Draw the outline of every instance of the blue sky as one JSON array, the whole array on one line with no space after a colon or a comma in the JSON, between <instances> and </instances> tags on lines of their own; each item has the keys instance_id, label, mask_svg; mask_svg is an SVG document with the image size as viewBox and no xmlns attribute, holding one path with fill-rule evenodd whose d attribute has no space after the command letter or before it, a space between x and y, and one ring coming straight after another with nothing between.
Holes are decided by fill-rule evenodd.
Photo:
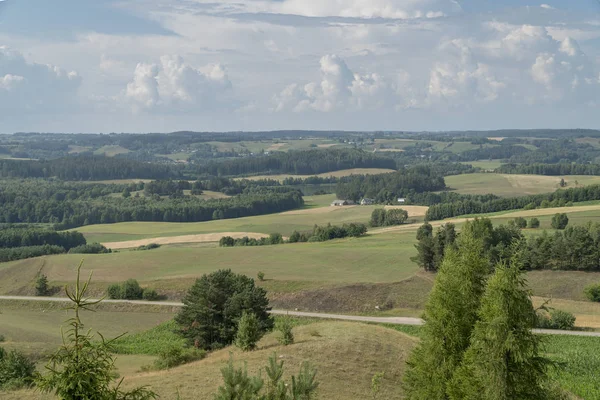
<instances>
[{"instance_id":1,"label":"blue sky","mask_svg":"<svg viewBox=\"0 0 600 400\"><path fill-rule=\"evenodd\" d=\"M21 131L102 132L138 132L183 130L356 129L441 130L552 127L600 127L600 2L596 0L539 0L350 0L326 2L319 0L97 0L0 0L0 134Z\"/></svg>"}]
</instances>

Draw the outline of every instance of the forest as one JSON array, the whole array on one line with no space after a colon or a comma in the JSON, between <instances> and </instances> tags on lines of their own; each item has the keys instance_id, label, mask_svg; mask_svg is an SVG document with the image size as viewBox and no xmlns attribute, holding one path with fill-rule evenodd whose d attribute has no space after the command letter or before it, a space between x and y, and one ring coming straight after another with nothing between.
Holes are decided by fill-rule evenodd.
<instances>
[{"instance_id":1,"label":"forest","mask_svg":"<svg viewBox=\"0 0 600 400\"><path fill-rule=\"evenodd\" d=\"M215 176L235 176L265 174L280 174L284 173L304 175L317 174L346 169L359 168L383 168L396 169L396 163L393 159L379 156L364 151L351 149L327 149L323 150L290 151L286 153L278 152L258 157L252 157L215 162L211 162L197 167L196 172L199 175L205 174Z\"/></svg>"},{"instance_id":2,"label":"forest","mask_svg":"<svg viewBox=\"0 0 600 400\"><path fill-rule=\"evenodd\" d=\"M374 199L378 203L386 204L389 203L395 203L399 197L410 197L411 193L429 192L441 190L446 188L445 182L443 176L436 173L434 168L423 166L403 169L393 173L374 175L364 175L352 176L339 182L336 188L336 195L341 199L345 199L357 201L365 197Z\"/></svg>"},{"instance_id":3,"label":"forest","mask_svg":"<svg viewBox=\"0 0 600 400\"><path fill-rule=\"evenodd\" d=\"M192 196L165 198L155 195L148 197L119 195L126 189L138 189L139 185L88 185L49 181L30 180L20 181L3 181L0 193L0 223L53 223L57 229L67 229L90 224L136 221L195 222L281 212L301 207L304 203L301 193L291 188L283 187L270 189L257 187L247 188L246 193L224 199L202 200ZM118 193L118 196L107 196L112 193Z\"/></svg>"}]
</instances>

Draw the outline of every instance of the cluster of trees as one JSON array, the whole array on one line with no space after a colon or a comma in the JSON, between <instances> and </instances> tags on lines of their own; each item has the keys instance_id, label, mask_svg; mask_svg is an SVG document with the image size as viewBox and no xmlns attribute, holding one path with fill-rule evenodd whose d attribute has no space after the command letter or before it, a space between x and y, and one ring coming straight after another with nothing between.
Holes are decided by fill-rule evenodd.
<instances>
[{"instance_id":1,"label":"cluster of trees","mask_svg":"<svg viewBox=\"0 0 600 400\"><path fill-rule=\"evenodd\" d=\"M389 158L384 158L368 152L352 149L329 149L325 150L315 150L280 152L276 152L268 155L238 159L226 160L218 162L211 162L205 165L197 166L196 174L207 174L215 176L236 176L258 174L274 174L285 173L303 175L309 175L354 168L383 168L396 169L396 162Z\"/></svg>"},{"instance_id":2,"label":"cluster of trees","mask_svg":"<svg viewBox=\"0 0 600 400\"><path fill-rule=\"evenodd\" d=\"M111 253L112 251L99 243L91 243L83 245L71 248L68 252L71 254L102 254Z\"/></svg>"},{"instance_id":3,"label":"cluster of trees","mask_svg":"<svg viewBox=\"0 0 600 400\"><path fill-rule=\"evenodd\" d=\"M49 181L37 185L37 180L28 180L23 182L10 181L5 184L0 192L0 223L53 223L57 229L67 229L90 224L139 221L193 222L275 213L301 207L304 203L301 193L291 188L284 187L274 188L250 187L243 194L225 199L202 200L195 197L187 196L182 198L138 197L104 196L99 202L97 194L111 192L122 193L123 186L102 189L102 185L92 185L88 188L84 185L75 185Z\"/></svg>"},{"instance_id":4,"label":"cluster of trees","mask_svg":"<svg viewBox=\"0 0 600 400\"><path fill-rule=\"evenodd\" d=\"M147 196L157 195L162 196L167 196L171 195L176 196L183 196L183 190L192 190L192 185L189 181L183 180L176 181L174 180L158 180L156 181L152 181L144 184L144 194Z\"/></svg>"},{"instance_id":5,"label":"cluster of trees","mask_svg":"<svg viewBox=\"0 0 600 400\"><path fill-rule=\"evenodd\" d=\"M407 211L402 209L391 209L387 210L382 208L373 210L369 224L370 226L375 227L392 226L404 224L408 219L409 216Z\"/></svg>"},{"instance_id":6,"label":"cluster of trees","mask_svg":"<svg viewBox=\"0 0 600 400\"><path fill-rule=\"evenodd\" d=\"M342 238L351 237L360 237L367 233L367 228L366 224L354 223L346 224L340 226L333 226L329 224L326 226L321 226L315 225L312 231L308 232L300 232L294 231L288 240L289 243L310 242L320 242Z\"/></svg>"},{"instance_id":7,"label":"cluster of trees","mask_svg":"<svg viewBox=\"0 0 600 400\"><path fill-rule=\"evenodd\" d=\"M493 226L491 220L486 218L478 219L469 222L467 228L483 240L483 252L494 264L511 256L511 244L516 243L520 244L521 263L524 268L530 270L563 270L600 271L600 223L594 224L590 223L585 226L567 226L568 220L564 214L556 214L554 220L562 222L554 234L548 234L545 230L540 236L532 236L526 239L520 229L523 225L516 222L506 225ZM430 223L426 223L417 230L417 238L418 242L415 246L418 254L411 259L425 270L433 272L438 271L446 253L449 248L455 249L458 235L453 224L448 223L439 227L435 233ZM537 225L540 221L530 221L530 225Z\"/></svg>"},{"instance_id":8,"label":"cluster of trees","mask_svg":"<svg viewBox=\"0 0 600 400\"><path fill-rule=\"evenodd\" d=\"M39 246L16 247L12 248L0 248L0 262L6 262L19 260L29 258L37 257L46 255L61 254L65 253L65 249L61 246L49 245L41 245Z\"/></svg>"},{"instance_id":9,"label":"cluster of trees","mask_svg":"<svg viewBox=\"0 0 600 400\"><path fill-rule=\"evenodd\" d=\"M222 237L219 242L219 247L234 247L257 246L272 245L283 244L284 240L281 234L277 233L273 233L266 237L262 237L258 239L246 237L235 239L233 237L229 236Z\"/></svg>"},{"instance_id":10,"label":"cluster of trees","mask_svg":"<svg viewBox=\"0 0 600 400\"><path fill-rule=\"evenodd\" d=\"M113 299L140 300L154 301L159 300L160 297L155 289L147 288L142 288L136 279L130 279L119 284L114 284L109 286L107 290L108 298Z\"/></svg>"},{"instance_id":11,"label":"cluster of trees","mask_svg":"<svg viewBox=\"0 0 600 400\"><path fill-rule=\"evenodd\" d=\"M124 179L155 179L176 178L181 176L180 169L173 167L152 163L145 163L116 157L90 156L80 155L51 160L0 160L0 178L57 178L70 181Z\"/></svg>"},{"instance_id":12,"label":"cluster of trees","mask_svg":"<svg viewBox=\"0 0 600 400\"><path fill-rule=\"evenodd\" d=\"M486 257L485 240L474 230L476 226L466 223L455 248L449 248L444 257L424 313L425 324L422 330L421 340L409 358L407 370L404 377L405 397L410 400L431 399L463 400L468 399L488 400L505 399L558 399L560 395L550 385L548 374L551 362L542 356L542 337L531 331L538 320L524 280L519 248L511 244L513 256L494 264L492 259ZM494 271L490 277L491 265Z\"/></svg>"},{"instance_id":13,"label":"cluster of trees","mask_svg":"<svg viewBox=\"0 0 600 400\"><path fill-rule=\"evenodd\" d=\"M435 173L433 168L426 166L418 166L416 167L402 169L394 173L374 175L363 175L353 176L346 180L339 182L336 188L336 194L338 198L357 201L365 197L374 199L378 203L395 203L399 197L405 197L412 198L414 193L438 191L446 188L445 182L443 176Z\"/></svg>"},{"instance_id":14,"label":"cluster of trees","mask_svg":"<svg viewBox=\"0 0 600 400\"><path fill-rule=\"evenodd\" d=\"M0 248L8 248L32 246L50 245L59 246L67 250L83 245L87 243L85 238L80 232L57 232L52 230L37 228L24 228L12 227L0 230Z\"/></svg>"},{"instance_id":15,"label":"cluster of trees","mask_svg":"<svg viewBox=\"0 0 600 400\"><path fill-rule=\"evenodd\" d=\"M512 174L528 174L554 176L573 175L600 175L600 164L574 164L570 163L546 164L535 163L533 164L504 164L495 171L499 173Z\"/></svg>"},{"instance_id":16,"label":"cluster of trees","mask_svg":"<svg viewBox=\"0 0 600 400\"><path fill-rule=\"evenodd\" d=\"M44 255L60 254L80 248L87 245L85 237L80 232L57 232L52 230L41 228L9 226L0 230L0 262L5 262L41 256Z\"/></svg>"},{"instance_id":17,"label":"cluster of trees","mask_svg":"<svg viewBox=\"0 0 600 400\"><path fill-rule=\"evenodd\" d=\"M448 203L434 205L429 208L426 214L426 219L430 221L437 220L463 215L488 213L516 209L528 209L554 207L562 207L573 203L594 200L600 200L600 185L589 185L591 186L572 188L551 193L509 198L492 198L484 201L480 200L476 200L471 197L459 197L460 200L456 200Z\"/></svg>"},{"instance_id":18,"label":"cluster of trees","mask_svg":"<svg viewBox=\"0 0 600 400\"><path fill-rule=\"evenodd\" d=\"M367 225L358 223L352 223L339 226L333 226L329 224L326 226L321 226L315 225L312 231L306 232L302 232L294 231L286 242L280 233L273 233L266 237L262 237L258 239L245 237L235 239L229 236L222 237L219 242L219 247L232 247L255 246L274 245L288 243L313 242L320 242L349 237L359 237L364 235L367 231Z\"/></svg>"}]
</instances>

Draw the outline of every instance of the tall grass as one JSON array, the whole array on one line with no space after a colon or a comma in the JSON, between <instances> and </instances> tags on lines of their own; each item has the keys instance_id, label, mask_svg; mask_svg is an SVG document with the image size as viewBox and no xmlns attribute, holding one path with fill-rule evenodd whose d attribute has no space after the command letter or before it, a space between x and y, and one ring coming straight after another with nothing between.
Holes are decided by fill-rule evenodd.
<instances>
[{"instance_id":1,"label":"tall grass","mask_svg":"<svg viewBox=\"0 0 600 400\"><path fill-rule=\"evenodd\" d=\"M116 340L114 344L114 349L115 353L120 354L153 355L158 356L168 348L179 348L183 349L185 346L185 339L180 336L176 333L177 324L172 320L161 324L149 330L139 333L125 336Z\"/></svg>"}]
</instances>

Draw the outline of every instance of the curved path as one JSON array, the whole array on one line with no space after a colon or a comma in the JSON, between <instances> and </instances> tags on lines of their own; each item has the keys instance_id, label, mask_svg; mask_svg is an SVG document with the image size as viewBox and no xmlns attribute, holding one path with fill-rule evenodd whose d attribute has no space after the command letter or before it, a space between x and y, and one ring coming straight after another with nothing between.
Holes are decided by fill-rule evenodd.
<instances>
[{"instance_id":1,"label":"curved path","mask_svg":"<svg viewBox=\"0 0 600 400\"><path fill-rule=\"evenodd\" d=\"M395 325L406 325L419 326L424 324L423 320L419 318L403 317L376 317L318 313L280 310L271 310L272 314L314 318L331 319L362 322L390 324ZM600 337L600 332L576 331L537 329L533 332L544 334L557 335L585 336L592 337ZM17 296L0 296L0 300L33 301L66 302L71 301L67 298L57 297ZM157 302L138 300L102 300L106 303L118 303L148 305L158 305L176 307L180 307L184 304L180 302Z\"/></svg>"}]
</instances>

